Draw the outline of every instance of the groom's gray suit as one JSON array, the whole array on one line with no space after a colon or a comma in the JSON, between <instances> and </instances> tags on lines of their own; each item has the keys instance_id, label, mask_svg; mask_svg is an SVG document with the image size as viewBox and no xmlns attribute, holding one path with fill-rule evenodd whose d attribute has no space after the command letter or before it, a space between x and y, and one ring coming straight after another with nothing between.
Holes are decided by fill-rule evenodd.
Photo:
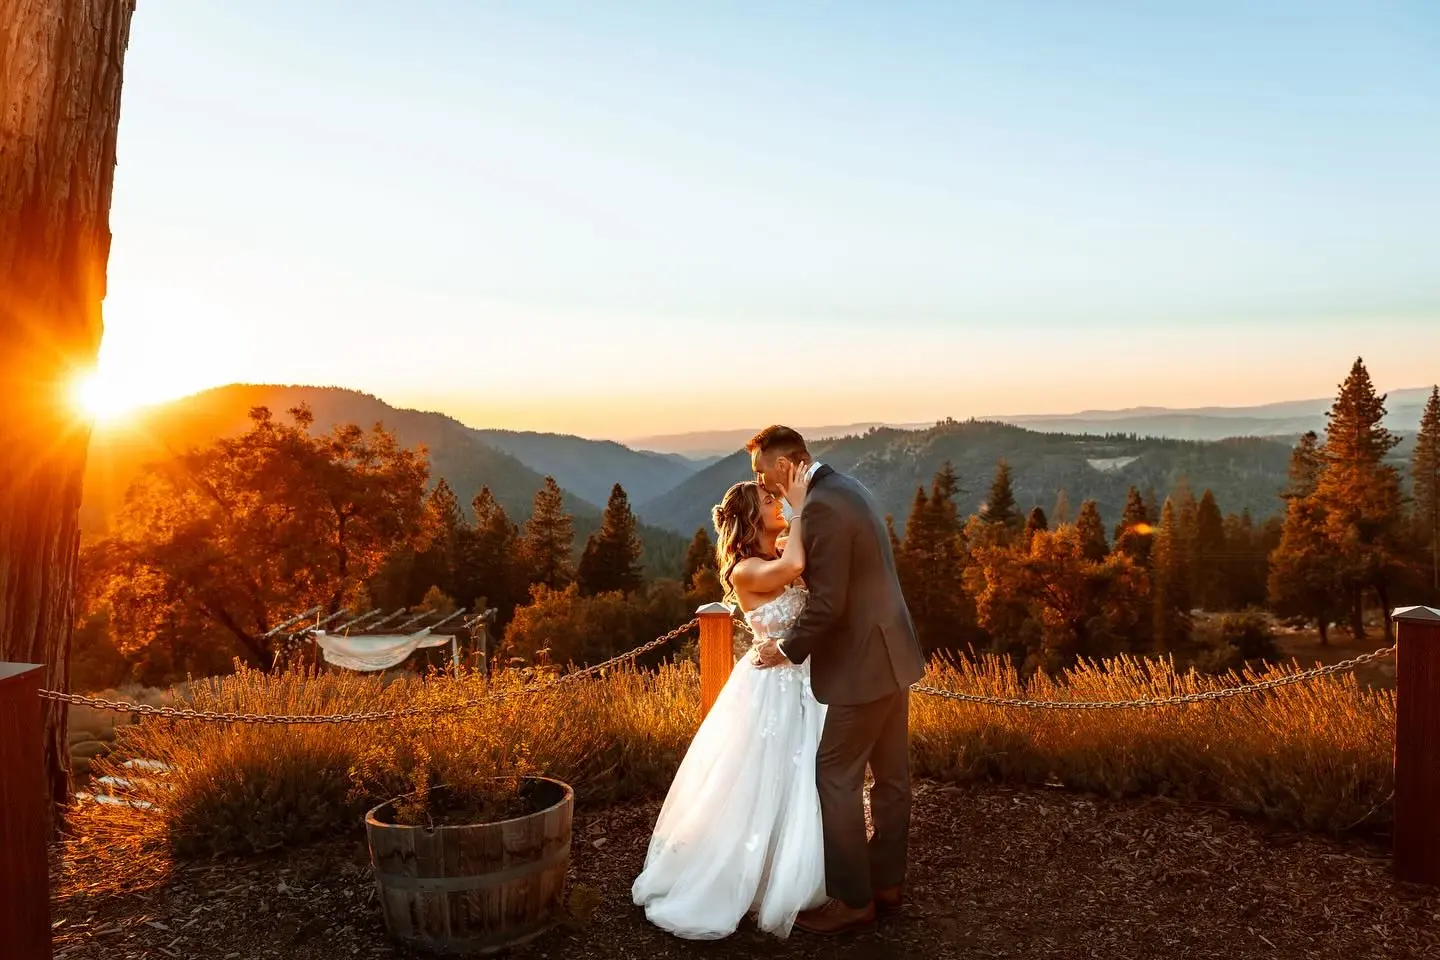
<instances>
[{"instance_id":1,"label":"groom's gray suit","mask_svg":"<svg viewBox=\"0 0 1440 960\"><path fill-rule=\"evenodd\" d=\"M813 471L801 516L809 599L788 637L777 645L792 664L811 660L811 684L816 699L828 707L817 759L817 781L823 821L827 894L855 908L870 904L873 890L901 885L905 878L910 807L908 748L908 687L922 677L926 666L900 586L888 532L866 489L854 480L822 464ZM863 805L864 778L867 762L876 780L870 794L875 835L867 844Z\"/></svg>"}]
</instances>

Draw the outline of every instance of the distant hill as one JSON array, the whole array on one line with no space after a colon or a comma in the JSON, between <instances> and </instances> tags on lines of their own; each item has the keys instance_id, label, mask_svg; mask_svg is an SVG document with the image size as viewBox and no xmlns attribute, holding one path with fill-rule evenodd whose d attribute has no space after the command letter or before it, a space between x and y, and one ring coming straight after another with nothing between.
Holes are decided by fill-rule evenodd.
<instances>
[{"instance_id":1,"label":"distant hill","mask_svg":"<svg viewBox=\"0 0 1440 960\"><path fill-rule=\"evenodd\" d=\"M946 459L954 463L964 489L957 503L965 514L979 510L1001 456L1011 463L1016 499L1025 511L1038 504L1050 515L1060 489L1064 488L1073 511L1086 499L1096 499L1108 526L1113 526L1122 510L1129 487L1153 488L1162 498L1185 476L1198 497L1206 487L1213 490L1223 511L1250 509L1257 519L1279 512L1278 494L1285 484L1290 450L1288 444L1254 438L1207 442L1115 436L1041 433L998 422L947 422L919 432L878 427L865 433L811 444L817 458L855 476L874 492L882 509L893 516L901 530L918 485L926 485ZM648 523L683 533L710 526L709 511L730 484L750 477L748 457L741 450L698 473L670 492L639 507L640 516Z\"/></svg>"},{"instance_id":2,"label":"distant hill","mask_svg":"<svg viewBox=\"0 0 1440 960\"><path fill-rule=\"evenodd\" d=\"M1017 415L987 415L976 419L1026 427L1034 431L1073 434L1131 433L1143 436L1198 440L1220 440L1235 437L1295 437L1309 430L1323 431L1333 398L1316 398L1245 407L1209 407L1178 409L1159 407L1140 407L1117 410L1090 410L1067 414ZM729 455L765 425L756 424L748 428L653 436L630 441L631 446L695 456ZM1430 387L1394 390L1387 395L1387 426L1400 434L1416 431ZM932 423L876 423L796 428L813 441L861 434L874 429L924 430Z\"/></svg>"},{"instance_id":3,"label":"distant hill","mask_svg":"<svg viewBox=\"0 0 1440 960\"><path fill-rule=\"evenodd\" d=\"M672 489L701 467L698 463L682 456L633 450L613 441L599 441L564 435L484 429L472 431L484 444L510 454L538 473L553 476L561 486L594 504L602 506L607 502L614 482L622 484L633 504L654 498Z\"/></svg>"},{"instance_id":4,"label":"distant hill","mask_svg":"<svg viewBox=\"0 0 1440 960\"><path fill-rule=\"evenodd\" d=\"M987 418L1046 432L1083 433L1131 433L1139 435L1199 440L1217 440L1241 436L1264 437L1294 437L1310 430L1323 433L1333 399L1311 399L1245 407L1209 407L1185 409L1147 408L1107 411L1088 411L1065 415L1012 416ZM1431 388L1412 388L1392 391L1387 396L1386 426L1398 433L1415 432Z\"/></svg>"},{"instance_id":5,"label":"distant hill","mask_svg":"<svg viewBox=\"0 0 1440 960\"><path fill-rule=\"evenodd\" d=\"M468 517L470 500L486 484L513 520L520 523L529 516L534 493L543 485L543 474L515 456L483 441L480 433L443 414L397 409L368 394L336 388L236 385L219 388L141 411L117 424L97 428L91 442L81 514L82 529L87 536L102 536L123 503L125 492L146 463L246 430L250 408L265 405L278 415L303 402L314 412L317 429L326 430L339 423L353 422L367 428L380 421L406 446L425 445L429 452L433 480L443 477L455 490ZM642 528L641 537L647 551L647 567L653 575L678 576L687 540L657 528ZM577 551L588 534L598 528L601 508L569 487L558 472L555 479L566 489L566 505L575 518ZM619 469L623 461L618 458L596 464L591 489L603 488L607 498L612 481L602 477L605 469ZM635 454L635 462L648 465L662 460L658 455ZM689 472L679 464L662 468ZM595 443L601 451L618 445Z\"/></svg>"}]
</instances>

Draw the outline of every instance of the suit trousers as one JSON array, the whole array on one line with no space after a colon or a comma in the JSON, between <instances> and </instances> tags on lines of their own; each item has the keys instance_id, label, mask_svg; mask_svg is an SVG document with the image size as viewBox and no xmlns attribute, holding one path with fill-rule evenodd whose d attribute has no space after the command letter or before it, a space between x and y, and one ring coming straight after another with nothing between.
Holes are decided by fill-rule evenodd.
<instances>
[{"instance_id":1,"label":"suit trousers","mask_svg":"<svg viewBox=\"0 0 1440 960\"><path fill-rule=\"evenodd\" d=\"M855 908L871 902L874 890L903 883L905 878L911 800L908 743L908 687L878 700L859 705L829 705L817 755L816 773L823 828L827 895ZM870 795L874 836L867 841L863 792L867 763L875 779Z\"/></svg>"}]
</instances>

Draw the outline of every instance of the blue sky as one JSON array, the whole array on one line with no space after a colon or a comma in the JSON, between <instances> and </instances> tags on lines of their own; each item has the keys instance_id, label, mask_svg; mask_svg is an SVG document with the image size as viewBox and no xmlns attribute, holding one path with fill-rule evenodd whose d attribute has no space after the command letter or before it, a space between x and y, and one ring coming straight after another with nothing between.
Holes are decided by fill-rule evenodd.
<instances>
[{"instance_id":1,"label":"blue sky","mask_svg":"<svg viewBox=\"0 0 1440 960\"><path fill-rule=\"evenodd\" d=\"M234 380L342 384L401 404L443 409L470 423L620 437L782 420L805 423L1037 412L1139 404L1236 404L1328 394L1360 354L1384 388L1440 379L1440 6L1432 3L1024 2L952 4L524 3L147 0L135 14L124 85L103 372L117 397L155 400Z\"/></svg>"}]
</instances>

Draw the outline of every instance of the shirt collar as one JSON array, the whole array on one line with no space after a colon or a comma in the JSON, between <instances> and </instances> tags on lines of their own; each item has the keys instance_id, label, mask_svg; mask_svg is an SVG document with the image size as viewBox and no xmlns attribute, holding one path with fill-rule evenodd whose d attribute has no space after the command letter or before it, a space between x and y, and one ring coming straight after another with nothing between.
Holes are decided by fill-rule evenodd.
<instances>
[{"instance_id":1,"label":"shirt collar","mask_svg":"<svg viewBox=\"0 0 1440 960\"><path fill-rule=\"evenodd\" d=\"M818 460L811 462L806 471L804 477L807 489L813 481L814 476L821 464Z\"/></svg>"}]
</instances>

